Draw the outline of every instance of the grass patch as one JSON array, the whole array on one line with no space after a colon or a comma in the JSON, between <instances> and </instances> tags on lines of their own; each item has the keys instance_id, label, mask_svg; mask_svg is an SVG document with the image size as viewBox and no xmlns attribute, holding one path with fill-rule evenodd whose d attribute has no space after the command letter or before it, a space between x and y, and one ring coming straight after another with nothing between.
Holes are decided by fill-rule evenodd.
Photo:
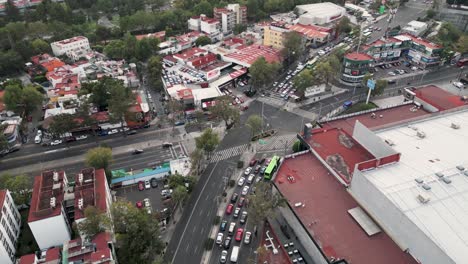
<instances>
[{"instance_id":1,"label":"grass patch","mask_svg":"<svg viewBox=\"0 0 468 264\"><path fill-rule=\"evenodd\" d=\"M34 253L39 250L38 246L31 231L27 222L29 211L29 209L24 209L20 211L22 224L17 246L16 256L20 257L20 256L29 254Z\"/></svg>"},{"instance_id":2,"label":"grass patch","mask_svg":"<svg viewBox=\"0 0 468 264\"><path fill-rule=\"evenodd\" d=\"M344 115L358 112L372 109L377 108L379 107L370 101L367 105L365 102L360 102L353 105L342 113L341 115Z\"/></svg>"}]
</instances>

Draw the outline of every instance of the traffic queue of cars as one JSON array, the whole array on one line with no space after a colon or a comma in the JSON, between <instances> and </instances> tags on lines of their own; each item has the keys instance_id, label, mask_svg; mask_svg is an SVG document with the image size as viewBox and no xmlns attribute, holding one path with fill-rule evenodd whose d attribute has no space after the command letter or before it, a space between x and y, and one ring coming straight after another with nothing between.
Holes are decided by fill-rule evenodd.
<instances>
[{"instance_id":1,"label":"traffic queue of cars","mask_svg":"<svg viewBox=\"0 0 468 264\"><path fill-rule=\"evenodd\" d=\"M264 158L260 160L254 159L250 161L249 166L244 171L242 176L238 180L236 190L232 195L230 201L225 210L225 216L220 225L218 234L217 234L215 242L222 250L220 258L220 263L226 263L228 259L229 250L234 242L236 244L232 249L229 260L233 263L237 262L238 256L241 248L241 244L248 245L251 243L252 237L252 232L247 230L246 226L248 218L248 213L246 209L248 202L247 196L248 196L250 192L255 193L255 183L260 181L264 177L260 173L266 160Z\"/></svg>"}]
</instances>

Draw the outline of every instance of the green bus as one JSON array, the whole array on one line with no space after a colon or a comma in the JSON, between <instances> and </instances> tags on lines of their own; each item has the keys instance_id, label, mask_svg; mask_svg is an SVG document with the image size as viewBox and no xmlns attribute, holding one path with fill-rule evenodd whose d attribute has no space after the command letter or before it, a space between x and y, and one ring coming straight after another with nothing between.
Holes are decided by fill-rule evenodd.
<instances>
[{"instance_id":1,"label":"green bus","mask_svg":"<svg viewBox=\"0 0 468 264\"><path fill-rule=\"evenodd\" d=\"M273 174L276 170L277 169L280 158L277 156L273 156L264 173L264 179L266 180L270 180Z\"/></svg>"}]
</instances>

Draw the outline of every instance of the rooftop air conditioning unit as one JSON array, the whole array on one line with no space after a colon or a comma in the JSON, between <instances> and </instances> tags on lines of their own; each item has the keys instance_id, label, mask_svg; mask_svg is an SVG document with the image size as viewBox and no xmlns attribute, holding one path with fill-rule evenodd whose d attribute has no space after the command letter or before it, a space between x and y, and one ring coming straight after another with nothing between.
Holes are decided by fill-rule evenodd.
<instances>
[{"instance_id":1,"label":"rooftop air conditioning unit","mask_svg":"<svg viewBox=\"0 0 468 264\"><path fill-rule=\"evenodd\" d=\"M426 137L426 134L424 132L420 131L418 131L417 134L418 137L422 139Z\"/></svg>"},{"instance_id":2,"label":"rooftop air conditioning unit","mask_svg":"<svg viewBox=\"0 0 468 264\"><path fill-rule=\"evenodd\" d=\"M430 196L429 196L425 194L419 194L417 197L417 198L419 201L420 202L424 204L428 203L430 200Z\"/></svg>"},{"instance_id":3,"label":"rooftop air conditioning unit","mask_svg":"<svg viewBox=\"0 0 468 264\"><path fill-rule=\"evenodd\" d=\"M58 172L54 171L53 174L53 178L54 182L57 182L59 180L59 176Z\"/></svg>"},{"instance_id":4,"label":"rooftop air conditioning unit","mask_svg":"<svg viewBox=\"0 0 468 264\"><path fill-rule=\"evenodd\" d=\"M460 127L460 125L455 123L451 123L451 128L455 129L459 129Z\"/></svg>"},{"instance_id":5,"label":"rooftop air conditioning unit","mask_svg":"<svg viewBox=\"0 0 468 264\"><path fill-rule=\"evenodd\" d=\"M392 140L388 139L386 139L385 142L390 146L394 146L395 144Z\"/></svg>"},{"instance_id":6,"label":"rooftop air conditioning unit","mask_svg":"<svg viewBox=\"0 0 468 264\"><path fill-rule=\"evenodd\" d=\"M444 177L444 174L440 172L438 172L434 174L436 175L436 176L440 178Z\"/></svg>"}]
</instances>

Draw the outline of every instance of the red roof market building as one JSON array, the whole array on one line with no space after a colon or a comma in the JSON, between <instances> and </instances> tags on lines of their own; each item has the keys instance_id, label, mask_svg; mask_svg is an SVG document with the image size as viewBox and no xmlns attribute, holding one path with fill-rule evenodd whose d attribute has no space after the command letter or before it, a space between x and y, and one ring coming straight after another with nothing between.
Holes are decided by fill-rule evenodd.
<instances>
[{"instance_id":1,"label":"red roof market building","mask_svg":"<svg viewBox=\"0 0 468 264\"><path fill-rule=\"evenodd\" d=\"M261 45L251 45L249 46L241 46L237 48L234 52L224 55L224 60L235 63L241 65L245 67L250 67L255 61L261 57L264 57L267 62L272 63L280 63L282 60L282 58L279 50L267 46Z\"/></svg>"}]
</instances>

